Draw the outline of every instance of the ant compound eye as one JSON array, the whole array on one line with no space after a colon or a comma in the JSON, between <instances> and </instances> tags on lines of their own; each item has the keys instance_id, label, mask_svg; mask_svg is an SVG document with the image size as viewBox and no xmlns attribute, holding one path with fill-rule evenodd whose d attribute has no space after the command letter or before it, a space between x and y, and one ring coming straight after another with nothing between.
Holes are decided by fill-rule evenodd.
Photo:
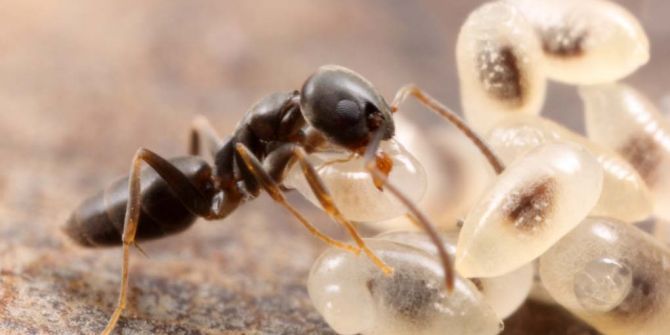
<instances>
[{"instance_id":1,"label":"ant compound eye","mask_svg":"<svg viewBox=\"0 0 670 335\"><path fill-rule=\"evenodd\" d=\"M319 175L323 180L339 210L350 220L360 222L387 220L402 215L406 212L406 208L390 193L377 188L364 164L364 157L354 156L347 152L337 153L317 153L309 155L308 159L316 168ZM388 180L413 202L418 202L425 193L427 181L425 172L421 164L395 139L381 142L380 149L392 159L392 168ZM301 171L299 166L294 166L283 181L285 186L296 189L318 207L320 205Z\"/></svg>"},{"instance_id":2,"label":"ant compound eye","mask_svg":"<svg viewBox=\"0 0 670 335\"><path fill-rule=\"evenodd\" d=\"M342 100L337 103L333 117L334 121L344 126L347 125L355 125L361 121L363 117L362 112L356 102L349 100Z\"/></svg>"},{"instance_id":3,"label":"ant compound eye","mask_svg":"<svg viewBox=\"0 0 670 335\"><path fill-rule=\"evenodd\" d=\"M580 147L570 144L551 143L543 145L529 152L523 157L513 162L498 178L487 193L482 197L465 219L458 243L455 263L457 271L465 277L491 277L501 275L525 265L540 255L583 220L596 204L602 190L603 172L599 163L590 153Z\"/></svg>"},{"instance_id":4,"label":"ant compound eye","mask_svg":"<svg viewBox=\"0 0 670 335\"><path fill-rule=\"evenodd\" d=\"M654 205L655 214L664 218L670 218L670 150L670 124L667 120L648 99L631 87L623 84L609 84L604 85L584 87L579 90L585 106L585 120L588 136L594 141L615 151L636 169L651 191Z\"/></svg>"},{"instance_id":5,"label":"ant compound eye","mask_svg":"<svg viewBox=\"0 0 670 335\"><path fill-rule=\"evenodd\" d=\"M610 1L552 0L537 1L533 0L511 0L510 2L522 12L535 28L540 38L545 56L545 70L549 78L572 84L589 85L616 81L630 74L649 61L649 42L646 34L637 19L621 6Z\"/></svg>"},{"instance_id":6,"label":"ant compound eye","mask_svg":"<svg viewBox=\"0 0 670 335\"><path fill-rule=\"evenodd\" d=\"M510 163L515 159L522 156L527 152L545 143L556 142L569 142L578 144L585 148L594 155L602 167L604 174L602 194L590 215L601 215L615 218L628 222L634 222L644 220L652 214L652 198L648 188L633 166L611 149L596 143L561 126L547 119L529 115L513 117L500 123L488 134L487 142L505 162Z\"/></svg>"},{"instance_id":7,"label":"ant compound eye","mask_svg":"<svg viewBox=\"0 0 670 335\"><path fill-rule=\"evenodd\" d=\"M333 329L342 334L386 334L390 335L413 334L443 334L446 328L455 334L469 335L482 334L497 334L501 329L502 323L493 310L482 299L477 289L470 281L457 276L453 292L448 293L444 286L443 269L435 257L411 246L378 239L367 239L366 244L389 265L395 269L391 276L385 275L365 259L339 250L331 249L325 252L317 261L310 272L308 287L309 294L316 308Z\"/></svg>"},{"instance_id":8,"label":"ant compound eye","mask_svg":"<svg viewBox=\"0 0 670 335\"><path fill-rule=\"evenodd\" d=\"M604 217L591 217L586 219L545 253L540 259L539 274L543 284L557 302L601 332L608 334L665 334L667 330L667 306L670 289L670 272L667 266L667 261L670 257L668 249L634 226L624 222Z\"/></svg>"},{"instance_id":9,"label":"ant compound eye","mask_svg":"<svg viewBox=\"0 0 670 335\"><path fill-rule=\"evenodd\" d=\"M500 1L483 5L470 14L460 31L456 48L457 62L462 101L464 114L476 130L484 132L501 119L512 114L538 114L545 98L546 82L544 74L541 48L532 27L516 8L504 2Z\"/></svg>"},{"instance_id":10,"label":"ant compound eye","mask_svg":"<svg viewBox=\"0 0 670 335\"><path fill-rule=\"evenodd\" d=\"M534 269L532 264L527 264L519 269L498 277L473 279L471 280L482 296L485 302L491 306L499 318L504 319L516 311L523 303L527 298L533 285ZM431 239L424 232L408 231L394 231L377 235L375 239L385 240L407 245L417 248L431 255L437 259L438 255L437 249ZM458 235L456 231L442 233L441 238L445 245L445 249L452 258L455 254Z\"/></svg>"}]
</instances>

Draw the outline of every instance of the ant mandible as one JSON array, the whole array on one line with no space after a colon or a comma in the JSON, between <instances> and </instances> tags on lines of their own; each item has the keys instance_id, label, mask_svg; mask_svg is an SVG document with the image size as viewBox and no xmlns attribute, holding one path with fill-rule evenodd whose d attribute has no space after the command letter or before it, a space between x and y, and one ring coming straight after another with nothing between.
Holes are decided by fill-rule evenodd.
<instances>
[{"instance_id":1,"label":"ant mandible","mask_svg":"<svg viewBox=\"0 0 670 335\"><path fill-rule=\"evenodd\" d=\"M352 223L341 214L315 169L306 159L307 155L327 146L335 145L357 156L364 156L367 169L378 187L388 190L404 204L417 223L426 230L437 247L444 267L447 288L453 286L453 272L449 258L433 225L387 178L391 170L391 159L379 150L380 141L392 138L395 130L392 114L408 96L413 96L426 106L444 116L474 141L496 169L502 170L502 164L478 137L457 116L414 85L401 88L390 106L368 81L356 73L343 67L330 65L321 67L307 79L300 91L276 93L264 97L249 110L230 137L222 140L204 117L195 118L191 130L189 156L166 159L145 148L138 149L132 161L129 177L121 179L96 195L85 200L74 212L64 227L65 233L78 244L87 247L123 245L123 259L119 298L116 308L102 334L111 334L126 304L129 269L129 250L138 241L159 238L186 230L199 217L209 220L223 219L243 203L257 197L262 189L292 214L311 233L330 245L358 255L362 250L386 275L393 271L368 248ZM354 246L335 240L319 231L294 207L287 202L281 181L294 162L298 162L305 177L324 210L332 219L344 226L355 242ZM213 167L199 157L203 143L214 158ZM151 169L140 169L144 161Z\"/></svg>"}]
</instances>

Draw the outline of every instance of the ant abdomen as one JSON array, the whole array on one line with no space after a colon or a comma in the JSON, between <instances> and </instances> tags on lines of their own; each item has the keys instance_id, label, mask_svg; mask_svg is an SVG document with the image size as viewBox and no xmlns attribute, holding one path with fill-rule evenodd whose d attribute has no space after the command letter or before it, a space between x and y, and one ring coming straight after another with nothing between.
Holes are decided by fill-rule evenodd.
<instances>
[{"instance_id":1,"label":"ant abdomen","mask_svg":"<svg viewBox=\"0 0 670 335\"><path fill-rule=\"evenodd\" d=\"M68 220L64 228L64 232L77 243L87 247L121 245L125 213L128 200L128 175L109 185L106 189L87 199L75 210ZM142 172L141 198L142 208L137 233L137 240L146 240L158 238L178 233L188 228L194 223L197 216L184 205L169 187L166 181L162 178L151 168L145 168ZM212 170L205 161L195 157L181 157L168 160L176 167L195 185L201 190L205 190Z\"/></svg>"}]
</instances>

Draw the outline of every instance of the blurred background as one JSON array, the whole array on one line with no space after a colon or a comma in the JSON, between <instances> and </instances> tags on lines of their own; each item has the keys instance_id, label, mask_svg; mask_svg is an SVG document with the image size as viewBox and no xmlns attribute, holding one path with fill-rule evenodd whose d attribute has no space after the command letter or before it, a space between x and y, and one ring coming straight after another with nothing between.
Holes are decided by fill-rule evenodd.
<instances>
[{"instance_id":1,"label":"blurred background","mask_svg":"<svg viewBox=\"0 0 670 335\"><path fill-rule=\"evenodd\" d=\"M271 92L296 89L320 65L332 63L348 66L368 78L389 100L404 83L415 82L455 109L460 106L454 56L455 39L464 18L482 1L351 1L216 1L212 0L182 1L74 1L0 0L0 271L0 331L4 334L92 333L103 328L116 300L120 255L119 250L83 250L69 245L58 229L81 200L127 172L133 152L142 145L168 157L186 153L187 130L194 115L205 114L222 134L230 133L246 110L258 99ZM151 258L133 255L130 306L120 324L129 333L329 333L328 328L309 304L304 287L309 266L323 247L264 196L248 204L224 222L200 223L184 234L144 245ZM652 61L627 80L661 106L670 111L670 2L663 0L618 1L640 18L652 42ZM581 131L581 104L574 88L551 83L544 114ZM338 231L318 210L294 196L313 220L326 230ZM431 114L407 104L408 117L426 127L434 123Z\"/></svg>"}]
</instances>

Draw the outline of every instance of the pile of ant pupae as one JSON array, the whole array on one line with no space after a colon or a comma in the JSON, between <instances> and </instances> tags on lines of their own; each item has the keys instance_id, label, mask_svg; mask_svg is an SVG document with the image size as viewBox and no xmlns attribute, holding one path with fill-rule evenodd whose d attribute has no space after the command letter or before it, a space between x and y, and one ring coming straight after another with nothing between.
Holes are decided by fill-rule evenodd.
<instances>
[{"instance_id":1,"label":"pile of ant pupae","mask_svg":"<svg viewBox=\"0 0 670 335\"><path fill-rule=\"evenodd\" d=\"M451 293L444 287L444 275L433 245L424 233L409 230L388 232L366 240L368 244L395 272L387 276L366 259L335 249L328 250L315 262L308 280L308 291L316 308L335 331L342 334L498 334L507 318L528 298L531 290L545 289L553 300L604 334L666 334L670 332L670 269L670 251L657 239L632 224L650 218L670 220L670 122L637 90L617 82L649 61L649 41L637 20L622 7L605 0L511 0L486 3L471 13L461 28L456 50L463 111L470 126L478 131L507 167L497 176L474 148L456 130L431 135L439 145L430 147L407 122L398 122L398 139L384 144L384 150L394 158L394 168L389 177L445 230L442 235L447 251L455 258L456 278ZM340 210L351 220L361 222L382 221L380 228L405 212L393 197L375 187L361 159L342 159L335 153L311 155ZM585 137L539 115L544 102L547 79L578 86L584 105ZM296 173L288 176L285 184L309 195L307 183ZM462 228L453 224L462 218ZM536 271L541 282L533 281Z\"/></svg>"}]
</instances>

